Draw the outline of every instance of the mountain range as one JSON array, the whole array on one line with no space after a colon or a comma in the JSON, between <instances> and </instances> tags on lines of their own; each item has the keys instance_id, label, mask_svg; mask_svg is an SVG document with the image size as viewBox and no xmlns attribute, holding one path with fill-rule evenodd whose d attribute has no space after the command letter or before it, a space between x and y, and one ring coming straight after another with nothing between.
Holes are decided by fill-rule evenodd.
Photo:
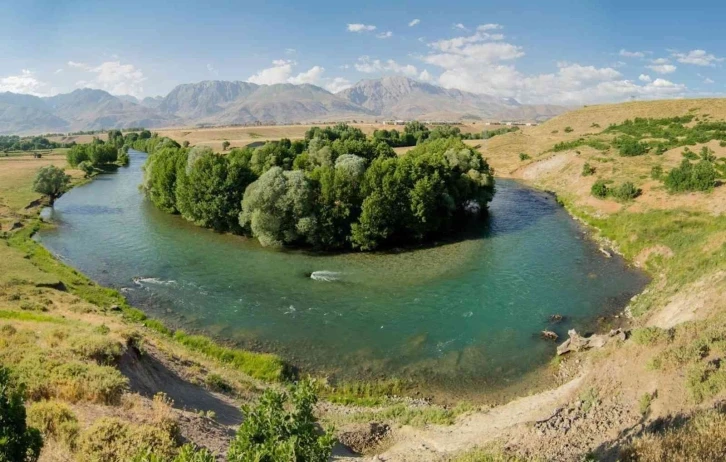
<instances>
[{"instance_id":1,"label":"mountain range","mask_svg":"<svg viewBox=\"0 0 726 462\"><path fill-rule=\"evenodd\" d=\"M167 96L148 97L141 100L129 95L114 96L102 90L84 88L50 97L44 97L6 92L0 94L0 134L30 134L66 132L115 128L145 127L152 128L178 126L316 122L346 120L412 119L446 121L473 120L500 120L541 121L564 112L567 108L550 105L523 105L513 99L447 89L400 76L361 81L347 89L335 94L312 84L285 84L263 85L240 81L203 81L198 83L177 85Z\"/></svg>"}]
</instances>

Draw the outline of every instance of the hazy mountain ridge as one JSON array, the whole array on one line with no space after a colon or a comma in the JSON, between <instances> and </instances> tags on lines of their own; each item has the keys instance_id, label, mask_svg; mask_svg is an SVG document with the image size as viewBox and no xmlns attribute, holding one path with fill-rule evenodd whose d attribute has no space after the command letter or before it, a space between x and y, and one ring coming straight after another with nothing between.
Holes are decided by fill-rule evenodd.
<instances>
[{"instance_id":1,"label":"hazy mountain ridge","mask_svg":"<svg viewBox=\"0 0 726 462\"><path fill-rule=\"evenodd\" d=\"M542 120L564 112L565 108L547 105L522 105L515 100L445 88L399 76L359 81L351 88L335 94L312 84L285 84L263 85L240 81L207 81L178 85L165 96L147 97L142 100L130 95L115 96L101 90L83 88L70 93L47 97L0 92L0 134L25 134L136 127L142 126L152 128L197 124L218 125L264 123L290 123L343 120L408 119L451 121L478 119Z\"/></svg>"}]
</instances>

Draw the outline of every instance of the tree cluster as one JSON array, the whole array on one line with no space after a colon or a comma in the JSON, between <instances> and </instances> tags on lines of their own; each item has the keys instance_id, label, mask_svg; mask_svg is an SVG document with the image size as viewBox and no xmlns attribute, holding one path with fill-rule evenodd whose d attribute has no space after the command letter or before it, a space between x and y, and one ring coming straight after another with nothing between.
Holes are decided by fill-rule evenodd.
<instances>
[{"instance_id":1,"label":"tree cluster","mask_svg":"<svg viewBox=\"0 0 726 462\"><path fill-rule=\"evenodd\" d=\"M307 132L304 140L269 142L258 148L233 149L223 156L201 146L186 148L169 139L154 135L131 141L127 134L125 144L149 153L143 187L151 201L163 211L181 214L185 219L217 231L251 235L267 246L303 245L321 249L339 249L352 248L364 250L423 242L459 228L469 216L482 216L494 193L494 182L491 170L485 160L456 137L441 137L423 142L403 156L397 157L389 144L374 137L368 139L359 129L342 124L333 127L313 128ZM417 129L408 133L425 132Z\"/></svg>"},{"instance_id":2,"label":"tree cluster","mask_svg":"<svg viewBox=\"0 0 726 462\"><path fill-rule=\"evenodd\" d=\"M8 136L0 136L0 151L21 151L44 150L53 149L75 145L75 142L69 144L65 143L58 143L41 136L27 137L22 138L14 135L10 135Z\"/></svg>"}]
</instances>

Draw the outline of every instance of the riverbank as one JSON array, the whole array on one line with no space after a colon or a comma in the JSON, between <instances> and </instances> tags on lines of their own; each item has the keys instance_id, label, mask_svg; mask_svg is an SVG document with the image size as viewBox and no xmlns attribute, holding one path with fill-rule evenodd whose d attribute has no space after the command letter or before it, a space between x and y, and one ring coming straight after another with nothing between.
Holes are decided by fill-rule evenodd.
<instances>
[{"instance_id":1,"label":"riverbank","mask_svg":"<svg viewBox=\"0 0 726 462\"><path fill-rule=\"evenodd\" d=\"M615 460L622 450L647 454L666 444L678 444L690 450L689 456L700 457L693 440L700 438L717 450L723 442L718 411L709 411L724 397L724 374L720 366L726 339L725 279L726 243L724 216L719 210L724 187L717 187L713 192L670 196L640 176L647 175L653 160L668 166L677 164L679 152L659 157L621 158L585 148L554 154L546 152L523 164L518 155L522 145L532 143L503 136L500 145L488 144L487 156L500 173L505 172L557 193L570 212L595 228L632 262L648 270L654 279L649 288L630 303L635 325L626 341L611 344L600 350L571 354L554 362L555 372L565 383L562 387L490 409L431 407L417 401L400 401L396 406L383 406L375 399L368 401L376 407L322 405L324 418L340 423L339 436L349 430L361 436L371 431L356 419L372 420L392 426L364 448L384 460L444 460L477 446L505 448L506 457L541 458L549 460L579 460L591 453L595 459ZM53 332L39 327L50 318L77 319L81 315L89 333L103 324L111 329L111 336L124 335L130 327L111 313L99 313L81 299L60 300L62 292L25 283L17 285L19 299L3 285L3 310L15 312L11 324L20 331ZM223 383L251 383L206 356L193 356L154 333L143 330L141 336L159 347L150 350L153 361L141 370L158 370L158 362L194 388L220 397L204 380L211 372L223 376ZM598 173L616 182L634 178L645 193L633 202L623 203L589 197L589 186L595 179L581 176L583 163L590 161L608 166ZM555 142L567 141L560 126L607 125L610 120L578 117L552 120L539 136ZM179 381L171 381L166 373L156 374L157 378L145 384L147 390L163 390L167 384L186 389ZM127 418L150 422L151 399L126 414ZM247 390L235 390L236 402L253 399L264 384L253 381ZM52 301L48 312L26 313L15 302L47 303L44 298ZM93 420L80 397L72 407L87 427ZM221 435L204 417L189 435L203 427L205 434ZM44 275L24 266L12 266L27 273L28 280ZM684 422L689 435L670 426L669 422ZM119 414L119 407L102 406L104 414ZM551 140L553 130L559 130L562 139ZM613 116L623 120L629 113L625 110ZM190 414L179 414L179 419L192 418ZM612 159L600 163L595 157ZM222 446L224 439L220 437L215 444Z\"/></svg>"}]
</instances>

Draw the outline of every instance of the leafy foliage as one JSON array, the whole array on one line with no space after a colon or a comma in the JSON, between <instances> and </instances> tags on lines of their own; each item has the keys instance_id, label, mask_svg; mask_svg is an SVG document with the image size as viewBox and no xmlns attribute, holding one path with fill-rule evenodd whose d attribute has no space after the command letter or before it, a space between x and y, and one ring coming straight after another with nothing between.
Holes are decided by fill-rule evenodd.
<instances>
[{"instance_id":1,"label":"leafy foliage","mask_svg":"<svg viewBox=\"0 0 726 462\"><path fill-rule=\"evenodd\" d=\"M64 193L71 181L71 177L68 175L61 169L51 164L40 169L37 174L33 184L33 190L48 197L51 204Z\"/></svg>"},{"instance_id":2,"label":"leafy foliage","mask_svg":"<svg viewBox=\"0 0 726 462\"><path fill-rule=\"evenodd\" d=\"M0 366L0 462L29 462L38 460L43 441L39 431L26 425L26 412L21 391L11 389L8 370Z\"/></svg>"},{"instance_id":3,"label":"leafy foliage","mask_svg":"<svg viewBox=\"0 0 726 462\"><path fill-rule=\"evenodd\" d=\"M687 159L684 158L680 166L669 171L664 180L664 184L669 192L674 193L678 192L699 191L707 191L713 188L717 177L717 173L712 162L706 160L702 160L697 163L692 163Z\"/></svg>"},{"instance_id":4,"label":"leafy foliage","mask_svg":"<svg viewBox=\"0 0 726 462\"><path fill-rule=\"evenodd\" d=\"M314 406L317 401L312 382L303 381L286 392L280 392L269 389L265 391L256 407L243 407L246 418L238 430L236 437L231 443L227 457L230 462L326 462L331 455L334 442L331 429L321 435L316 428L316 419L313 413ZM285 409L289 401L290 409Z\"/></svg>"},{"instance_id":5,"label":"leafy foliage","mask_svg":"<svg viewBox=\"0 0 726 462\"><path fill-rule=\"evenodd\" d=\"M584 176L590 176L594 174L596 170L592 165L587 162L585 162L583 166L581 175Z\"/></svg>"}]
</instances>

